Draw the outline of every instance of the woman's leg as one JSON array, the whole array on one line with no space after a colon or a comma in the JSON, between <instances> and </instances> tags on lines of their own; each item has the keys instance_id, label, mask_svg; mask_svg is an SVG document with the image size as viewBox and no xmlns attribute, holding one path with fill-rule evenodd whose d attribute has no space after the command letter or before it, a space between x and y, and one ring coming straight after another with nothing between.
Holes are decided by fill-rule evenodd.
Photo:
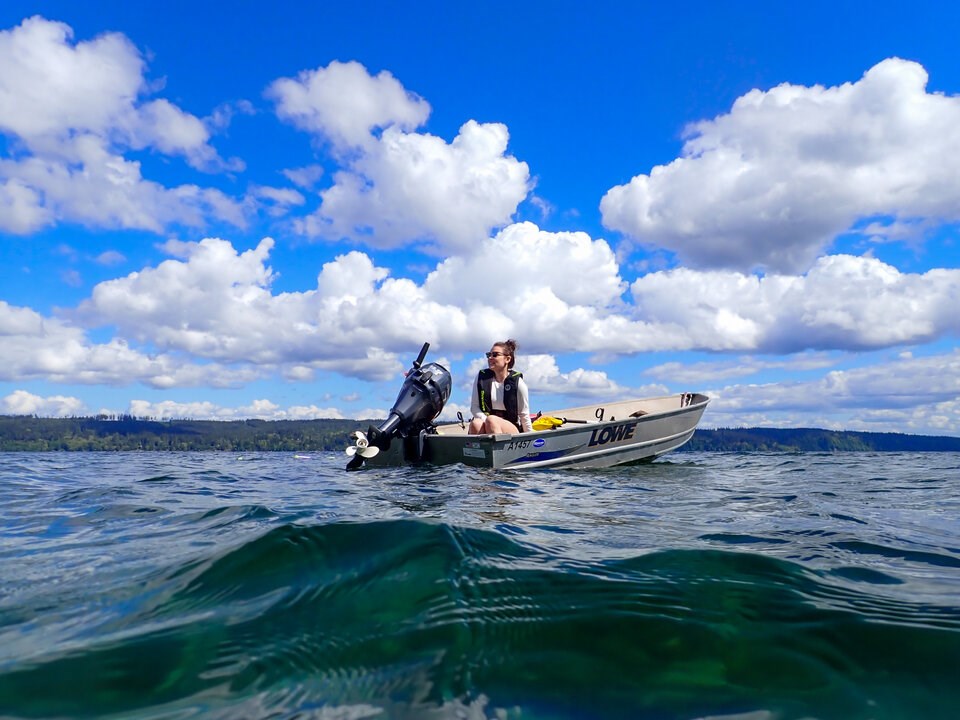
<instances>
[{"instance_id":1,"label":"woman's leg","mask_svg":"<svg viewBox=\"0 0 960 720\"><path fill-rule=\"evenodd\" d=\"M489 433L494 433L517 434L520 432L515 424L503 418L493 415L488 415L484 423L484 432Z\"/></svg>"},{"instance_id":2,"label":"woman's leg","mask_svg":"<svg viewBox=\"0 0 960 720\"><path fill-rule=\"evenodd\" d=\"M472 435L475 434L480 434L486 432L484 429L485 421L477 418L473 418L470 422L468 428L468 434Z\"/></svg>"}]
</instances>

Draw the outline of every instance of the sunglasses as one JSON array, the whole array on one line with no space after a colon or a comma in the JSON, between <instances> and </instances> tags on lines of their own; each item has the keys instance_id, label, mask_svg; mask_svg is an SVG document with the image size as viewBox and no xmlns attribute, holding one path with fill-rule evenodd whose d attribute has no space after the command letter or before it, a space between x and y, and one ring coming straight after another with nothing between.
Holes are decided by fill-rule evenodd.
<instances>
[{"instance_id":1,"label":"sunglasses","mask_svg":"<svg viewBox=\"0 0 960 720\"><path fill-rule=\"evenodd\" d=\"M504 356L509 356L508 354L499 352L486 352L485 355L488 358Z\"/></svg>"}]
</instances>

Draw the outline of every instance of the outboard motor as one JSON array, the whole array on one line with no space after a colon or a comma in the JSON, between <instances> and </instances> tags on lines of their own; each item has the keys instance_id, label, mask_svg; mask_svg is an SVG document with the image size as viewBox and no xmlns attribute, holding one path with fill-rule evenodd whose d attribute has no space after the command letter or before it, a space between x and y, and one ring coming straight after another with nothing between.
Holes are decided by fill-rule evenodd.
<instances>
[{"instance_id":1,"label":"outboard motor","mask_svg":"<svg viewBox=\"0 0 960 720\"><path fill-rule=\"evenodd\" d=\"M419 355L408 372L401 389L387 419L378 426L369 426L367 432L355 431L352 436L355 444L347 448L346 452L351 458L347 465L348 470L360 468L366 458L372 458L382 450L387 450L394 437L407 438L417 436L423 431L433 428L432 421L439 415L450 396L452 383L449 371L438 363L423 364L430 343L424 343Z\"/></svg>"}]
</instances>

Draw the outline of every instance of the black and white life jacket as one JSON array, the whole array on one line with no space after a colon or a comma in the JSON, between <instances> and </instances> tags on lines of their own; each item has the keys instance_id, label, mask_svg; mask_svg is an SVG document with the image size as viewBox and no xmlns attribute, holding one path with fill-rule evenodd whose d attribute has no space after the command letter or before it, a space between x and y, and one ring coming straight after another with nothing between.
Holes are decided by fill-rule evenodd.
<instances>
[{"instance_id":1,"label":"black and white life jacket","mask_svg":"<svg viewBox=\"0 0 960 720\"><path fill-rule=\"evenodd\" d=\"M522 377L522 373L512 370L508 372L503 384L503 402L506 410L498 410L493 408L491 398L492 385L495 380L495 373L488 368L479 372L477 382L480 411L486 414L498 416L508 420L520 427L518 381Z\"/></svg>"}]
</instances>

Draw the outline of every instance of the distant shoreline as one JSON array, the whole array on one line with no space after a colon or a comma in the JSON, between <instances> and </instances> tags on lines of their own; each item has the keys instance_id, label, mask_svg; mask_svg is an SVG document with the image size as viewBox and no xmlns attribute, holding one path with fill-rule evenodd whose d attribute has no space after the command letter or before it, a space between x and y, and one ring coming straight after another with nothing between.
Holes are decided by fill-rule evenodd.
<instances>
[{"instance_id":1,"label":"distant shoreline","mask_svg":"<svg viewBox=\"0 0 960 720\"><path fill-rule=\"evenodd\" d=\"M0 416L0 451L303 451L338 451L347 448L349 432L379 421L326 419L304 420L153 420L126 416L114 417L42 418L30 416ZM699 429L680 452L960 452L960 437L815 429L737 428L733 429Z\"/></svg>"},{"instance_id":2,"label":"distant shoreline","mask_svg":"<svg viewBox=\"0 0 960 720\"><path fill-rule=\"evenodd\" d=\"M698 429L691 440L679 451L772 452L960 452L960 437L917 435L901 433L848 431L835 431L813 428L745 428L725 429Z\"/></svg>"}]
</instances>

